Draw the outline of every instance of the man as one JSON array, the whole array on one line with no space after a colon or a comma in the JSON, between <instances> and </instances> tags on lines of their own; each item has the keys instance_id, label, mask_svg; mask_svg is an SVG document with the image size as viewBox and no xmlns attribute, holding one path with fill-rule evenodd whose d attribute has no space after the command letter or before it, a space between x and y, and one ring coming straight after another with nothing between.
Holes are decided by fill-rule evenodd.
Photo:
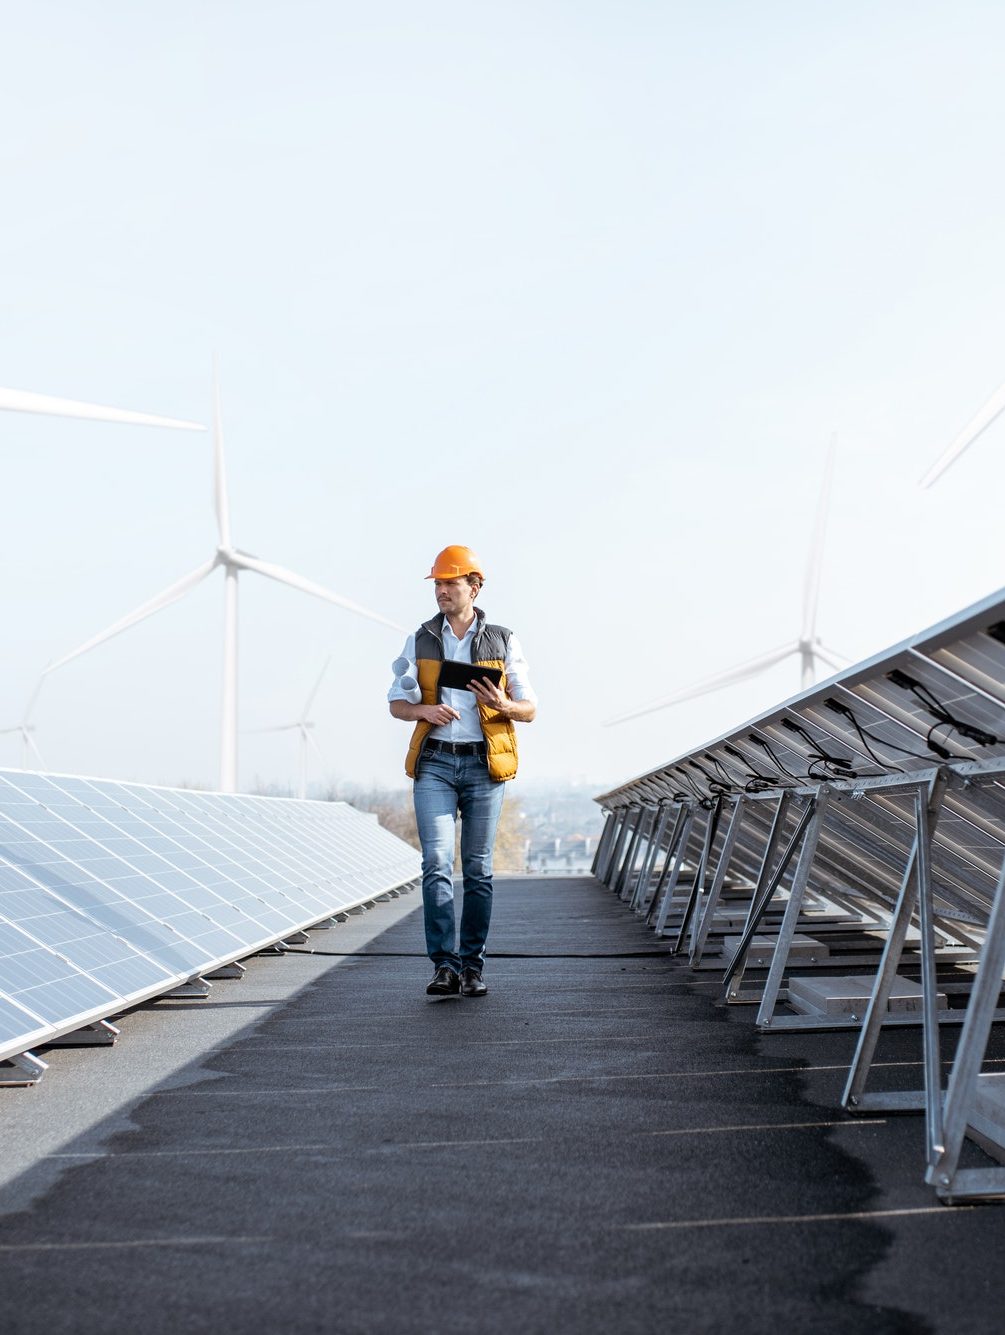
<instances>
[{"instance_id":1,"label":"man","mask_svg":"<svg viewBox=\"0 0 1005 1335\"><path fill-rule=\"evenodd\" d=\"M406 773L414 779L413 799L422 854L424 920L427 952L435 969L426 994L483 997L488 991L481 975L491 912L493 846L506 782L517 774L517 749L514 723L534 720L536 700L518 639L505 627L488 623L475 601L485 580L482 564L468 547L453 545L438 553L431 571L439 613L408 638L401 656L409 666L395 680L388 694L391 716L415 724L406 762ZM494 676L474 677L466 690L440 686L440 674L446 660L498 670ZM461 818L461 858L464 889L459 941L456 936L452 873L457 815ZM400 678L416 678L422 699L414 703Z\"/></svg>"}]
</instances>

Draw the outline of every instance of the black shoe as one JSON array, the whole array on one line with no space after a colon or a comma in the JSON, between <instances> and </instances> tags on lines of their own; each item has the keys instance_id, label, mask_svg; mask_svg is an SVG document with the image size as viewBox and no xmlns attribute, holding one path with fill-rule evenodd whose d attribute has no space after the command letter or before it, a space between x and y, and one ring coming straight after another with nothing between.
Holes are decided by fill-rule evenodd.
<instances>
[{"instance_id":1,"label":"black shoe","mask_svg":"<svg viewBox=\"0 0 1005 1335\"><path fill-rule=\"evenodd\" d=\"M460 982L457 972L445 964L437 968L433 978L426 988L427 995L443 996L457 994L460 989Z\"/></svg>"},{"instance_id":2,"label":"black shoe","mask_svg":"<svg viewBox=\"0 0 1005 1335\"><path fill-rule=\"evenodd\" d=\"M482 997L486 995L488 990L482 978L480 971L472 967L467 967L462 972L460 983L460 993L466 997Z\"/></svg>"}]
</instances>

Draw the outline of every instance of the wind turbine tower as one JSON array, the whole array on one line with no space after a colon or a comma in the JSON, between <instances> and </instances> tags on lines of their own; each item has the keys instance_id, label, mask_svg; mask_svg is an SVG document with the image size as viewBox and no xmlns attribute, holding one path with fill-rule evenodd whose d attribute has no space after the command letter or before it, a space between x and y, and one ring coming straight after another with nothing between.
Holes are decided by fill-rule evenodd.
<instances>
[{"instance_id":1,"label":"wind turbine tower","mask_svg":"<svg viewBox=\"0 0 1005 1335\"><path fill-rule=\"evenodd\" d=\"M331 655L328 656L308 697L298 720L289 724L249 730L255 733L271 733L297 730L300 736L300 778L298 795L302 800L307 798L308 752L312 748L323 767L326 762L312 734L315 724L308 717L320 687L331 661Z\"/></svg>"}]
</instances>

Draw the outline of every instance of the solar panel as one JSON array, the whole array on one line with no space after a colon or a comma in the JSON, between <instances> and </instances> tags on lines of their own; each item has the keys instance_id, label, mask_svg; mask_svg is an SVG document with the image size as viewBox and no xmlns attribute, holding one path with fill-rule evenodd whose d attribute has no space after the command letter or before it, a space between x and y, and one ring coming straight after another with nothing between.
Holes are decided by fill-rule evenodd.
<instances>
[{"instance_id":1,"label":"solar panel","mask_svg":"<svg viewBox=\"0 0 1005 1335\"><path fill-rule=\"evenodd\" d=\"M415 882L420 874L419 854L368 816L345 804L194 792L68 776L0 771L0 1058L37 1070L30 1048L65 1035L270 946L303 929Z\"/></svg>"},{"instance_id":2,"label":"solar panel","mask_svg":"<svg viewBox=\"0 0 1005 1335\"><path fill-rule=\"evenodd\" d=\"M962 1126L1005 1159L1005 1093L979 1082L981 1045L1000 1003L1005 922L1005 590L929 630L835 676L703 746L598 797L607 815L594 873L687 953L692 967L707 967L722 919L743 920L732 957L713 961L723 971L724 999L758 1001L757 1022L762 1030L856 1026L862 1031L843 1100L850 1111L924 1109L933 1183L947 1200L1005 1195L1005 1170L957 1170ZM839 1016L803 1005L807 991L795 977L795 932L815 917L818 953L825 956L826 933L866 927L883 949L841 961L871 970L869 997ZM880 1027L905 1020L924 1023L925 1089L874 1095L865 1090ZM968 1074L955 1079L944 1120L937 1032L944 1021L964 1024L957 1066L965 1059ZM920 977L916 1013L887 1012L904 962ZM768 976L744 993L740 985L755 952ZM944 1148L943 1123L954 1127L955 1159ZM778 1015L776 1005L788 999L795 1013ZM812 961L834 974L834 959Z\"/></svg>"}]
</instances>

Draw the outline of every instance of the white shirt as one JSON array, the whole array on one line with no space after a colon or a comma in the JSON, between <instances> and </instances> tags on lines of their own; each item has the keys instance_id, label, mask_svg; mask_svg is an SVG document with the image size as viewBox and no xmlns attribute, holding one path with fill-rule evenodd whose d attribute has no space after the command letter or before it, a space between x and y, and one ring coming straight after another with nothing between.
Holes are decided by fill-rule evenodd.
<instances>
[{"instance_id":1,"label":"white shirt","mask_svg":"<svg viewBox=\"0 0 1005 1335\"><path fill-rule=\"evenodd\" d=\"M461 689L442 688L441 702L456 710L461 717L430 730L429 738L456 743L484 740L477 708L477 699L473 692ZM538 703L529 679L529 668L516 635L511 633L504 665L507 681L506 693L512 700L527 700ZM472 644L479 624L476 618L464 636L459 640L452 630L447 617L443 615L441 628L444 658L471 664ZM417 678L415 654L415 634L408 636L401 654L409 666L402 675ZM388 701L406 700L407 696L396 678L387 694Z\"/></svg>"}]
</instances>

